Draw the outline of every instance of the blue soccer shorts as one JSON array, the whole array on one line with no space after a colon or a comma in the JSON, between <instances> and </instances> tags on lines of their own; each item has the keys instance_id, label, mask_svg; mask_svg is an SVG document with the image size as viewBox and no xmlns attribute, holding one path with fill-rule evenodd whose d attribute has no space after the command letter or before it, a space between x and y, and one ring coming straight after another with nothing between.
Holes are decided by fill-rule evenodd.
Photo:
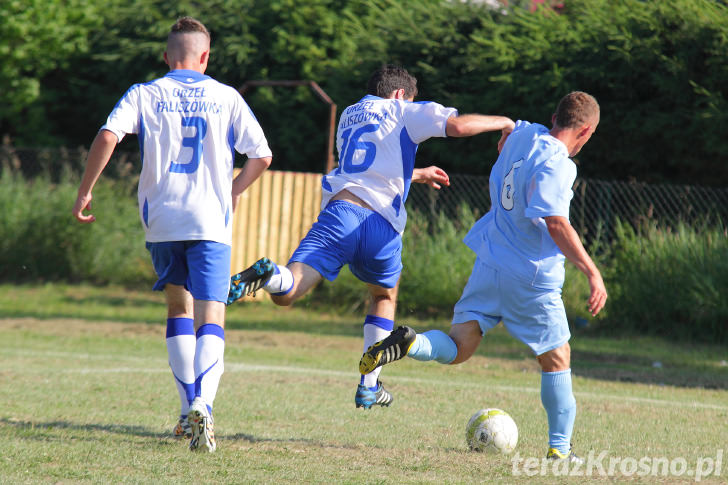
<instances>
[{"instance_id":1,"label":"blue soccer shorts","mask_svg":"<svg viewBox=\"0 0 728 485\"><path fill-rule=\"evenodd\" d=\"M230 267L231 249L228 245L211 241L175 241L173 242L147 242L146 246L151 255L153 265L158 277L153 289L157 291L162 291L167 283L186 287L194 299L201 300L227 302L230 280Z\"/></svg>"},{"instance_id":2,"label":"blue soccer shorts","mask_svg":"<svg viewBox=\"0 0 728 485\"><path fill-rule=\"evenodd\" d=\"M511 335L524 343L537 355L553 350L568 342L570 335L566 314L561 295L561 289L546 289L533 287L500 270L487 265L477 257L470 277L459 300L454 307L453 325L473 320L478 322L483 335L502 321L505 327Z\"/></svg>"},{"instance_id":3,"label":"blue soccer shorts","mask_svg":"<svg viewBox=\"0 0 728 485\"><path fill-rule=\"evenodd\" d=\"M389 222L376 212L345 201L335 200L327 205L291 257L289 262L300 262L312 267L328 280L333 281L338 275L344 264L348 264L351 272L361 281L387 288L393 288L397 284L402 268L401 256L402 246L401 235L393 228Z\"/></svg>"}]
</instances>

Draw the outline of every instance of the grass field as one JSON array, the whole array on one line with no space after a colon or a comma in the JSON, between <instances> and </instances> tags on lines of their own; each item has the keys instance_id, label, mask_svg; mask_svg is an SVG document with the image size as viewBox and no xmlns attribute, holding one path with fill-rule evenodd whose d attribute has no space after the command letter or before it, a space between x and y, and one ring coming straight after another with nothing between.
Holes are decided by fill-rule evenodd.
<instances>
[{"instance_id":1,"label":"grass field","mask_svg":"<svg viewBox=\"0 0 728 485\"><path fill-rule=\"evenodd\" d=\"M28 287L0 285L0 322L4 351L0 360L0 483L13 483L441 483L663 483L694 482L696 470L702 472L701 483L728 482L726 427L728 420L728 368L725 347L679 345L654 339L625 339L576 333L572 341L575 396L579 407L574 438L575 449L585 458L592 455L592 468L575 471L583 476L555 476L560 471L540 466L546 447L546 422L539 396L539 370L532 357L500 328L488 337L473 360L456 367L405 360L384 368L382 379L396 398L390 409L356 410L353 401L361 351L360 316L318 312L305 308L279 309L268 303L241 303L229 308L225 368L215 406L218 451L213 454L189 454L185 444L169 437L178 411L178 399L165 357L162 297L152 292L65 286ZM519 425L520 437L516 456L469 453L464 442L464 427L470 415L483 406L507 409ZM416 329L447 328L448 321L406 321Z\"/></svg>"}]
</instances>

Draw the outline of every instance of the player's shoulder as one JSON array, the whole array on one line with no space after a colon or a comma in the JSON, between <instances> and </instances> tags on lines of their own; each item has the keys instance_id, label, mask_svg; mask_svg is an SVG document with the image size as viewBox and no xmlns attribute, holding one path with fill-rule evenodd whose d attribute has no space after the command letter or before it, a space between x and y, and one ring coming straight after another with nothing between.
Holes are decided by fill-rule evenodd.
<instances>
[{"instance_id":1,"label":"player's shoulder","mask_svg":"<svg viewBox=\"0 0 728 485\"><path fill-rule=\"evenodd\" d=\"M436 120L445 119L453 115L457 115L457 110L454 108L448 108L441 104L434 101L401 101L405 119L409 119Z\"/></svg>"},{"instance_id":2,"label":"player's shoulder","mask_svg":"<svg viewBox=\"0 0 728 485\"><path fill-rule=\"evenodd\" d=\"M404 105L405 109L416 111L421 111L439 109L444 108L444 106L437 102L429 100L419 100L417 101L401 101Z\"/></svg>"}]
</instances>

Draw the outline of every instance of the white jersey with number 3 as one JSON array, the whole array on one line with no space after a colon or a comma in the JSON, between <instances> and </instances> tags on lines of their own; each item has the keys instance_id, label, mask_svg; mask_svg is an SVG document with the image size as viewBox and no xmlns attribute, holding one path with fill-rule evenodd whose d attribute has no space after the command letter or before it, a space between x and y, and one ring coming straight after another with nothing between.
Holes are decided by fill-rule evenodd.
<instances>
[{"instance_id":1,"label":"white jersey with number 3","mask_svg":"<svg viewBox=\"0 0 728 485\"><path fill-rule=\"evenodd\" d=\"M252 158L269 157L271 153L261 127L240 94L235 89L198 72L187 70L173 70L162 78L147 83L133 85L117 104L102 128L115 134L120 141L126 134L133 133L138 135L142 159L142 166L138 194L140 214L148 242L208 240L230 245L232 240L232 182L234 155L235 150Z\"/></svg>"},{"instance_id":2,"label":"white jersey with number 3","mask_svg":"<svg viewBox=\"0 0 728 485\"><path fill-rule=\"evenodd\" d=\"M402 100L388 99L367 95L357 103L346 108L340 118L337 133L337 147L339 155L339 166L322 179L322 209L326 206L330 199L340 191L346 189L364 201L391 224L399 233L403 232L406 222L406 211L404 207L413 174L415 156L418 144L432 137L446 137L447 118L457 114L457 110L432 102L411 102Z\"/></svg>"}]
</instances>

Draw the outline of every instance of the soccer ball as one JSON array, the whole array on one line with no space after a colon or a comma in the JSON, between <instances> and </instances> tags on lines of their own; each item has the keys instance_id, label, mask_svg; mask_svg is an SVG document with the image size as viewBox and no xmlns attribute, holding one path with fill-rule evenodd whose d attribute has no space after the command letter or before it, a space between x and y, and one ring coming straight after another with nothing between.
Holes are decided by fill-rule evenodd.
<instances>
[{"instance_id":1,"label":"soccer ball","mask_svg":"<svg viewBox=\"0 0 728 485\"><path fill-rule=\"evenodd\" d=\"M518 429L516 424L509 414L500 409L492 408L478 410L469 420L466 429L466 439L469 446L472 451L510 453L515 449L518 439Z\"/></svg>"}]
</instances>

